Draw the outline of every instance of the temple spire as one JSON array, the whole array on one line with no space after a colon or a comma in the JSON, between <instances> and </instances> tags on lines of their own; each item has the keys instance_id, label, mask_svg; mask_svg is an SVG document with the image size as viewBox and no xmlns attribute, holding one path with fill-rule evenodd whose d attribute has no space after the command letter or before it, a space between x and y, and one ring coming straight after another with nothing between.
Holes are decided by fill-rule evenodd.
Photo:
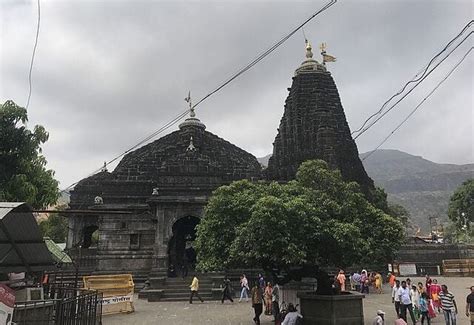
<instances>
[{"instance_id":1,"label":"temple spire","mask_svg":"<svg viewBox=\"0 0 474 325\"><path fill-rule=\"evenodd\" d=\"M313 56L311 43L307 40L305 40L306 46L306 57L307 59L311 59Z\"/></svg>"},{"instance_id":2,"label":"temple spire","mask_svg":"<svg viewBox=\"0 0 474 325\"><path fill-rule=\"evenodd\" d=\"M189 90L187 97L184 100L188 103L189 107L190 116L182 123L179 126L180 129L187 126L195 126L200 128L205 129L206 127L196 116L195 110L193 105L192 104L191 94Z\"/></svg>"}]
</instances>

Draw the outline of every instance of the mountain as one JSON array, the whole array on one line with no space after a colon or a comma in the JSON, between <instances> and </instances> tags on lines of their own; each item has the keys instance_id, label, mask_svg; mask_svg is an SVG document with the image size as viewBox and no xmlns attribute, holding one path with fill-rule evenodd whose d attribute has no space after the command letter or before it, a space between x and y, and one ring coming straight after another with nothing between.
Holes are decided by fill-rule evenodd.
<instances>
[{"instance_id":1,"label":"mountain","mask_svg":"<svg viewBox=\"0 0 474 325\"><path fill-rule=\"evenodd\" d=\"M453 164L439 164L420 157L396 150L377 150L363 162L365 169L377 186L384 188L388 195L389 202L397 203L405 207L411 213L411 222L415 227L419 227L426 232L430 229L430 216L435 218L431 221L433 225L447 222L447 211L450 198L456 188L469 178L474 178L474 164L457 165ZM265 166L271 154L261 158L257 158L261 164ZM369 153L362 153L359 158L364 159Z\"/></svg>"}]
</instances>

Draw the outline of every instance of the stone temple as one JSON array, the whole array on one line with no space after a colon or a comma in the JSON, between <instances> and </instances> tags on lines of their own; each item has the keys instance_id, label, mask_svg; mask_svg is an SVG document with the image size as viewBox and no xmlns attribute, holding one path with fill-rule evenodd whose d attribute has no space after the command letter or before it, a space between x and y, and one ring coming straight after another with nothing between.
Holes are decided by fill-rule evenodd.
<instances>
[{"instance_id":1,"label":"stone temple","mask_svg":"<svg viewBox=\"0 0 474 325\"><path fill-rule=\"evenodd\" d=\"M274 144L274 150L267 169L262 171L261 166L253 155L207 131L205 126L191 109L191 116L179 125L179 129L126 155L112 173L106 170L80 181L71 193L70 209L76 211L68 215L69 225L67 248L78 264L100 273L132 272L135 276L149 277L166 276L169 266L174 265L178 270L183 263L191 267L195 261L193 243L196 235L195 228L203 214L204 208L213 190L223 185L242 179L287 181L293 179L300 163L309 159L325 159L333 168L339 168L345 180L357 181L368 197L374 188L373 182L366 173L358 156L357 147L351 136L335 83L325 66L312 58L311 47L308 42L306 59L296 71Z\"/></svg>"}]
</instances>

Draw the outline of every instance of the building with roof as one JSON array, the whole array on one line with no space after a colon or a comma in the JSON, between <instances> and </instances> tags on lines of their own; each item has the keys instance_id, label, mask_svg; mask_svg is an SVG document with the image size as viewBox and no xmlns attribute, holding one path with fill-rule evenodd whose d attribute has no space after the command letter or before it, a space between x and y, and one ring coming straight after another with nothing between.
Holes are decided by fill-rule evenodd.
<instances>
[{"instance_id":1,"label":"building with roof","mask_svg":"<svg viewBox=\"0 0 474 325\"><path fill-rule=\"evenodd\" d=\"M81 212L69 214L69 231L67 245L70 254L77 260L99 272L149 272L155 276L164 276L171 265L178 271L182 265L191 266L196 258L192 244L196 236L195 228L203 214L204 208L213 190L232 181L243 179L265 179L285 182L294 178L299 164L307 159L324 159L331 167L340 169L344 179L358 182L368 197L374 188L373 182L367 175L358 156L357 146L351 136L335 83L325 65L314 60L311 46L308 42L306 49L306 60L296 70L275 141L273 155L266 170L262 171L257 159L249 153L207 131L205 125L196 116L191 104L191 115L179 125L179 129L126 155L112 172L105 170L79 182L71 193L70 209Z\"/></svg>"}]
</instances>

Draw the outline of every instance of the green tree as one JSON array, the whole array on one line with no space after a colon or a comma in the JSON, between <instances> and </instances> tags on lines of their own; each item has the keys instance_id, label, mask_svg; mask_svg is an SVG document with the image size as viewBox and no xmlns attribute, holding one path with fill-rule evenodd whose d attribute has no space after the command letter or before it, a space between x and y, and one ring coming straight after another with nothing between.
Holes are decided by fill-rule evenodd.
<instances>
[{"instance_id":1,"label":"green tree","mask_svg":"<svg viewBox=\"0 0 474 325\"><path fill-rule=\"evenodd\" d=\"M45 129L39 125L34 126L33 131L29 130L26 125L28 120L27 115L27 111L10 100L7 100L4 104L0 104L0 200L7 201L23 201L29 203L35 208L42 208L55 203L58 197L58 183L54 178L54 171L46 169L46 159L41 154L41 145L47 141L49 136Z\"/></svg>"},{"instance_id":2,"label":"green tree","mask_svg":"<svg viewBox=\"0 0 474 325\"><path fill-rule=\"evenodd\" d=\"M448 216L452 224L448 228L448 238L454 242L472 242L474 237L474 230L471 224L474 222L474 179L469 179L464 182L454 193L451 197L448 209Z\"/></svg>"},{"instance_id":3,"label":"green tree","mask_svg":"<svg viewBox=\"0 0 474 325\"><path fill-rule=\"evenodd\" d=\"M210 199L203 218L198 226L196 245L198 253L198 267L203 270L218 270L238 266L259 266L267 270L289 270L295 266L317 265L346 267L354 263L385 263L390 261L403 239L403 227L400 221L370 204L354 182L348 183L344 182L339 171L331 170L323 160L304 162L299 169L295 180L286 184L270 183L254 183L244 180L218 188Z\"/></svg>"},{"instance_id":4,"label":"green tree","mask_svg":"<svg viewBox=\"0 0 474 325\"><path fill-rule=\"evenodd\" d=\"M39 227L43 237L50 237L54 242L59 243L63 243L66 241L68 229L68 222L66 218L56 213L51 213L48 218L44 220L39 223Z\"/></svg>"},{"instance_id":5,"label":"green tree","mask_svg":"<svg viewBox=\"0 0 474 325\"><path fill-rule=\"evenodd\" d=\"M399 219L403 224L405 226L407 226L410 215L409 211L403 206L399 204L393 203L388 203L388 214Z\"/></svg>"}]
</instances>

